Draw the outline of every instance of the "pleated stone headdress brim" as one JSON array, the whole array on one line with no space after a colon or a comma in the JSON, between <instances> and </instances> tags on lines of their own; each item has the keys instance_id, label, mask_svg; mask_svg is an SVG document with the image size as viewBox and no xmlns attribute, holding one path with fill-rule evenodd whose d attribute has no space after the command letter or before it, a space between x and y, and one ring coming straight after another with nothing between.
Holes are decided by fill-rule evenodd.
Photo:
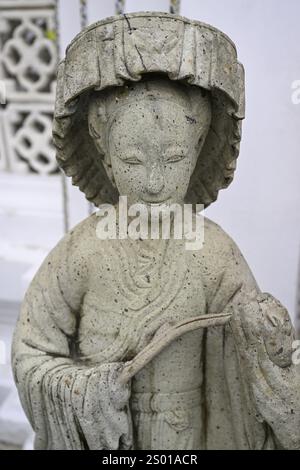
<instances>
[{"instance_id":1,"label":"pleated stone headdress brim","mask_svg":"<svg viewBox=\"0 0 300 470\"><path fill-rule=\"evenodd\" d=\"M244 78L243 67L237 60L236 47L226 35L209 25L166 13L135 13L109 18L91 25L80 33L67 48L66 58L59 64L56 102L53 132L59 165L72 180L96 206L104 202L115 202L118 195L107 176L100 156L89 134L87 115L89 97L91 92L104 90L109 87L122 86L129 82L136 82L149 73L165 74L170 80L177 80L186 84L203 88L211 92L212 104L212 120L210 129L191 180L186 199L190 203L202 203L208 205L216 199L220 189L228 186L233 178L238 155L241 132L241 121L244 117Z\"/></svg>"}]
</instances>

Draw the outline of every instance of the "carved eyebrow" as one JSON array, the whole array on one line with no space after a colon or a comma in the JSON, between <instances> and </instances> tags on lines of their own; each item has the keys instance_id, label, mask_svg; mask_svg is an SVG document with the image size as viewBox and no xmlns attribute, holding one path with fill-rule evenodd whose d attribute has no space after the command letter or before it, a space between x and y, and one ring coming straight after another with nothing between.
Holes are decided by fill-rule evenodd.
<instances>
[{"instance_id":1,"label":"carved eyebrow","mask_svg":"<svg viewBox=\"0 0 300 470\"><path fill-rule=\"evenodd\" d=\"M188 123L192 124L196 124L197 122L196 118L192 117L194 116L185 115L185 117Z\"/></svg>"},{"instance_id":2,"label":"carved eyebrow","mask_svg":"<svg viewBox=\"0 0 300 470\"><path fill-rule=\"evenodd\" d=\"M145 160L143 158L143 154L139 149L135 149L134 148L124 151L120 150L117 155L121 160L127 160L135 158L141 161L141 162Z\"/></svg>"},{"instance_id":3,"label":"carved eyebrow","mask_svg":"<svg viewBox=\"0 0 300 470\"><path fill-rule=\"evenodd\" d=\"M175 146L173 145L166 147L162 154L164 155L162 156L176 155L181 154L179 155L184 155L187 153L188 149L184 146L180 144L179 144Z\"/></svg>"}]
</instances>

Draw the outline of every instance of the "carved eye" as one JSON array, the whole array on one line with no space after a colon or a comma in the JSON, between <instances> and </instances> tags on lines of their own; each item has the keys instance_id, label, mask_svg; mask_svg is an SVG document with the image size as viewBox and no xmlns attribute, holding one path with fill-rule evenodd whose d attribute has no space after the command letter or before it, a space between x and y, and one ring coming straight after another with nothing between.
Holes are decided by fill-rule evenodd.
<instances>
[{"instance_id":1,"label":"carved eye","mask_svg":"<svg viewBox=\"0 0 300 470\"><path fill-rule=\"evenodd\" d=\"M177 155L171 155L167 157L165 157L165 163L170 163L177 162L183 160L186 156L187 155L179 154Z\"/></svg>"},{"instance_id":2,"label":"carved eye","mask_svg":"<svg viewBox=\"0 0 300 470\"><path fill-rule=\"evenodd\" d=\"M131 165L137 165L142 164L142 161L136 157L135 156L131 156L133 157L130 157L123 159L124 162Z\"/></svg>"}]
</instances>

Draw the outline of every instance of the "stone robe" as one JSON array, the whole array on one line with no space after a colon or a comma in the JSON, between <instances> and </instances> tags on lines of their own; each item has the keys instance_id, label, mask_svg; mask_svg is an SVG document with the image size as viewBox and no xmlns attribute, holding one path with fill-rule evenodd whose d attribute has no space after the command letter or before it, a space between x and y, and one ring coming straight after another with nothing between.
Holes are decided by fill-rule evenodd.
<instances>
[{"instance_id":1,"label":"stone robe","mask_svg":"<svg viewBox=\"0 0 300 470\"><path fill-rule=\"evenodd\" d=\"M123 362L130 360L147 345L157 330L167 324L173 324L187 318L209 313L219 313L246 306L247 297L261 294L244 259L233 241L215 223L205 220L205 240L203 248L198 251L186 250L182 241L174 240L157 241L156 247L146 241L114 240L100 241L96 236L97 217L93 215L81 223L60 242L48 256L33 280L24 300L14 339L13 350L13 369L22 404L36 434L35 447L39 449L100 449L165 448L164 433L178 437L168 441L168 449L256 449L299 448L299 427L295 437L295 421L284 421L282 417L292 413L289 404L270 387L268 396L258 396L245 374L245 370L233 331L229 324L189 333L191 339L199 338L201 352L195 359L199 376L199 400L192 394L197 403L192 421L187 411L182 418L182 407L171 401L168 411L162 413L154 441L139 436L140 423L134 407L135 393L125 386L121 387L116 384L117 376ZM169 354L168 373L176 372L177 362L176 355ZM199 435L193 437L193 423L197 420ZM182 371L181 380L189 380ZM163 353L168 357L169 345ZM272 415L268 408L272 402Z\"/></svg>"}]
</instances>

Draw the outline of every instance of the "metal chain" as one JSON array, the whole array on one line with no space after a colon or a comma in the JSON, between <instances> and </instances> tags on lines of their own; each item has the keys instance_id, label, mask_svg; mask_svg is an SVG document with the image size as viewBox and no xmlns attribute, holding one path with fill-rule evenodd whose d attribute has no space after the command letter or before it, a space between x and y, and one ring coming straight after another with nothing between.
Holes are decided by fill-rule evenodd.
<instances>
[{"instance_id":1,"label":"metal chain","mask_svg":"<svg viewBox=\"0 0 300 470\"><path fill-rule=\"evenodd\" d=\"M123 14L125 11L125 0L115 0L115 13L116 15Z\"/></svg>"},{"instance_id":2,"label":"metal chain","mask_svg":"<svg viewBox=\"0 0 300 470\"><path fill-rule=\"evenodd\" d=\"M70 227L69 220L68 206L68 202L67 183L65 174L61 171L62 194L63 221L64 227L64 232L67 233ZM58 12L59 10L59 0L55 0L55 15L54 19L55 27L55 34L54 32L55 37L57 54L58 62L59 62L61 56L60 43L60 37L59 33L60 29Z\"/></svg>"},{"instance_id":3,"label":"metal chain","mask_svg":"<svg viewBox=\"0 0 300 470\"><path fill-rule=\"evenodd\" d=\"M81 29L83 29L87 27L88 23L87 2L87 0L80 0L80 23ZM88 212L90 216L92 214L94 210L94 206L92 203L88 202Z\"/></svg>"},{"instance_id":4,"label":"metal chain","mask_svg":"<svg viewBox=\"0 0 300 470\"><path fill-rule=\"evenodd\" d=\"M298 277L296 299L296 326L295 324L296 328L297 338L300 339L300 263L299 261L298 272Z\"/></svg>"},{"instance_id":5,"label":"metal chain","mask_svg":"<svg viewBox=\"0 0 300 470\"><path fill-rule=\"evenodd\" d=\"M87 1L85 0L80 0L80 21L81 29L84 29L88 24L87 6Z\"/></svg>"},{"instance_id":6,"label":"metal chain","mask_svg":"<svg viewBox=\"0 0 300 470\"><path fill-rule=\"evenodd\" d=\"M170 13L173 14L179 15L180 13L180 0L170 0Z\"/></svg>"}]
</instances>

